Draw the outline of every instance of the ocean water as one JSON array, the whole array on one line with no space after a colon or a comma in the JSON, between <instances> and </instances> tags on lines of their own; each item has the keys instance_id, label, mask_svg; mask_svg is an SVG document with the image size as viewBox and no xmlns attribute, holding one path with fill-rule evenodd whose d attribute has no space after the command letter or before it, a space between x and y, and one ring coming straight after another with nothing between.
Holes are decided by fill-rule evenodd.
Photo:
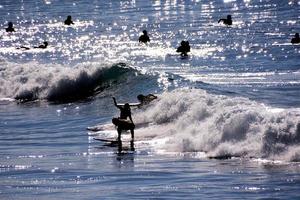
<instances>
[{"instance_id":1,"label":"ocean water","mask_svg":"<svg viewBox=\"0 0 300 200\"><path fill-rule=\"evenodd\" d=\"M281 1L237 0L185 0L72 1L62 0L0 0L0 165L0 199L150 199L299 199L300 173L300 46L289 42L296 32L300 32L300 1L294 0ZM129 134L124 133L122 149L104 142L94 140L94 138L116 137L116 132L110 120L119 114L112 101L114 95L119 103L137 102L136 95L154 93L158 98L142 108L132 108L133 118L136 125L134 151L127 141ZM182 40L188 40L192 48L188 58L182 59L175 51ZM148 31L151 41L147 46L136 42L144 29ZM229 27L217 23L220 18L225 18L228 14L232 15L233 25ZM16 33L5 33L8 21L13 21ZM75 25L66 26L62 23L71 14ZM33 49L44 41L49 41L48 49ZM88 131L87 127L97 127L103 131ZM22 46L30 47L29 50L17 49Z\"/></svg>"}]
</instances>

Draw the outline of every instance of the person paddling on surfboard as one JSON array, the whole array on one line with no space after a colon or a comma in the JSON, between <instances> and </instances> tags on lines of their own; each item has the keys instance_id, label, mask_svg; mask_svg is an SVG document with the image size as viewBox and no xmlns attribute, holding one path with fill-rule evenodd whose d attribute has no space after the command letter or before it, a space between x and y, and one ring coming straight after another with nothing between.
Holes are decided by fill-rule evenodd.
<instances>
[{"instance_id":1,"label":"person paddling on surfboard","mask_svg":"<svg viewBox=\"0 0 300 200\"><path fill-rule=\"evenodd\" d=\"M145 95L141 94L140 93L137 97L137 99L138 99L140 103L139 107L141 107L141 106L149 104L150 102L158 98L156 97L158 96L156 96L152 94Z\"/></svg>"},{"instance_id":2,"label":"person paddling on surfboard","mask_svg":"<svg viewBox=\"0 0 300 200\"><path fill-rule=\"evenodd\" d=\"M223 24L227 25L228 26L232 25L232 19L231 15L227 15L227 18L226 19L224 18L218 20L218 23L223 22Z\"/></svg>"},{"instance_id":3,"label":"person paddling on surfboard","mask_svg":"<svg viewBox=\"0 0 300 200\"><path fill-rule=\"evenodd\" d=\"M134 130L135 126L132 119L130 105L127 103L124 104L124 106L118 105L116 101L115 97L113 97L114 104L119 110L120 108L120 117L118 118L114 118L112 119L112 123L117 126L118 136L118 141L121 142L121 134L122 130L129 130L131 131L131 135L132 143L134 140ZM128 119L129 117L129 121Z\"/></svg>"}]
</instances>

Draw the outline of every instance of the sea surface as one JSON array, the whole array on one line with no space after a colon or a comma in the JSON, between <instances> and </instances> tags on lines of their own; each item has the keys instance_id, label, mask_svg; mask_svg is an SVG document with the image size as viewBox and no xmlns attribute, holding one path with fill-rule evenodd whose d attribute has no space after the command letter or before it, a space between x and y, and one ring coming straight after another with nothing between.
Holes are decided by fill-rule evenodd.
<instances>
[{"instance_id":1,"label":"sea surface","mask_svg":"<svg viewBox=\"0 0 300 200\"><path fill-rule=\"evenodd\" d=\"M300 199L300 45L289 43L295 33L300 31L300 0L104 0L77 0L0 0L0 199L158 199ZM118 103L137 102L136 95L154 93L158 98L147 105L130 110L136 126L134 149L128 142L130 134L123 133L123 148L108 142L98 141L93 138L116 138L117 133L110 120L120 114L113 104L112 97L116 97ZM191 46L188 58L181 58L175 51L182 40L188 40ZM151 41L148 45L137 43L143 30L148 30ZM229 27L217 21L225 17L232 14L233 25ZM62 23L70 14L75 24L68 27ZM11 20L16 32L6 34L5 29ZM50 44L47 49L33 49L45 41ZM86 127L95 128L99 131L89 131ZM22 46L31 48L26 51Z\"/></svg>"}]
</instances>

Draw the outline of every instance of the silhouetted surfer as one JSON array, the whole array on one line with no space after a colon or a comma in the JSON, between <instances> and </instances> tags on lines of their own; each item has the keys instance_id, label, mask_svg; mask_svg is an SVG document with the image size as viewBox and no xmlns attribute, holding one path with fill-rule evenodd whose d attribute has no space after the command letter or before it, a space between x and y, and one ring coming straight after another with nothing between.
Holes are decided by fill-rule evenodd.
<instances>
[{"instance_id":1,"label":"silhouetted surfer","mask_svg":"<svg viewBox=\"0 0 300 200\"><path fill-rule=\"evenodd\" d=\"M227 15L227 19L221 18L223 19L219 19L218 23L222 22L227 25L232 25L232 20L231 15Z\"/></svg>"},{"instance_id":2,"label":"silhouetted surfer","mask_svg":"<svg viewBox=\"0 0 300 200\"><path fill-rule=\"evenodd\" d=\"M72 16L71 18L70 14L64 22L65 25L70 25L75 23L72 21Z\"/></svg>"},{"instance_id":3,"label":"silhouetted surfer","mask_svg":"<svg viewBox=\"0 0 300 200\"><path fill-rule=\"evenodd\" d=\"M152 101L158 98L156 97L158 96L152 95L154 94L149 94L145 96L146 95L140 94L137 96L137 98L140 102L140 106L148 104Z\"/></svg>"},{"instance_id":4,"label":"silhouetted surfer","mask_svg":"<svg viewBox=\"0 0 300 200\"><path fill-rule=\"evenodd\" d=\"M143 36L142 34L139 38L139 42L141 42L145 43L150 42L150 40L148 34L146 30L143 30Z\"/></svg>"},{"instance_id":5,"label":"silhouetted surfer","mask_svg":"<svg viewBox=\"0 0 300 200\"><path fill-rule=\"evenodd\" d=\"M181 54L181 56L187 56L187 53L190 52L190 46L188 41L181 41L181 46L178 47L176 52L180 52Z\"/></svg>"},{"instance_id":6,"label":"silhouetted surfer","mask_svg":"<svg viewBox=\"0 0 300 200\"><path fill-rule=\"evenodd\" d=\"M295 34L294 38L291 39L291 43L294 44L300 43L300 40L299 33L295 33Z\"/></svg>"},{"instance_id":7,"label":"silhouetted surfer","mask_svg":"<svg viewBox=\"0 0 300 200\"><path fill-rule=\"evenodd\" d=\"M8 25L7 29L6 27L6 32L15 32L15 29L13 27L13 23L11 22L9 22Z\"/></svg>"},{"instance_id":8,"label":"silhouetted surfer","mask_svg":"<svg viewBox=\"0 0 300 200\"><path fill-rule=\"evenodd\" d=\"M38 46L33 47L36 48L46 49L48 45L48 42L44 41L46 42L42 42L44 43Z\"/></svg>"},{"instance_id":9,"label":"silhouetted surfer","mask_svg":"<svg viewBox=\"0 0 300 200\"><path fill-rule=\"evenodd\" d=\"M48 45L48 42L44 41L46 42L42 42L44 43L38 46L32 47L36 49L38 48L42 49L46 49ZM19 49L30 50L30 48L25 46L20 46L22 47L16 48Z\"/></svg>"},{"instance_id":10,"label":"silhouetted surfer","mask_svg":"<svg viewBox=\"0 0 300 200\"><path fill-rule=\"evenodd\" d=\"M127 103L123 106L118 105L116 101L115 97L113 97L114 104L120 111L120 117L118 118L113 118L112 120L113 124L117 126L118 136L118 141L121 142L121 134L122 130L130 130L131 132L131 138L133 143L134 139L134 130L135 126L133 122L131 114L131 110L129 104ZM129 117L129 121L128 119Z\"/></svg>"},{"instance_id":11,"label":"silhouetted surfer","mask_svg":"<svg viewBox=\"0 0 300 200\"><path fill-rule=\"evenodd\" d=\"M30 50L30 48L25 46L22 46L17 48L18 49Z\"/></svg>"}]
</instances>

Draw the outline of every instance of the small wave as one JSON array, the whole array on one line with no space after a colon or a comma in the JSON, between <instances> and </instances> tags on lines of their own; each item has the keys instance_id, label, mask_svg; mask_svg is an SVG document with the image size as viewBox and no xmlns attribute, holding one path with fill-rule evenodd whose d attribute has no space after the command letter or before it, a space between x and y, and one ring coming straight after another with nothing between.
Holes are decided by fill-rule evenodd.
<instances>
[{"instance_id":1,"label":"small wave","mask_svg":"<svg viewBox=\"0 0 300 200\"><path fill-rule=\"evenodd\" d=\"M136 70L127 66L126 64L122 63L115 64L111 66L100 66L96 64L84 65L72 67L56 66L51 66L41 65L37 63L31 63L29 64L7 64L0 72L0 82L2 86L0 89L0 98L13 98L22 102L45 99L54 102L69 102L83 99L95 95L119 81L123 75L127 74L128 78L130 75L135 74Z\"/></svg>"},{"instance_id":2,"label":"small wave","mask_svg":"<svg viewBox=\"0 0 300 200\"><path fill-rule=\"evenodd\" d=\"M207 157L214 158L246 157L251 158L261 158L290 161L300 161L300 112L293 110L284 110L280 112L273 112L268 108L262 104L243 98L209 94L203 90L195 89L178 89L171 92L167 92L162 94L157 102L142 112L137 113L134 117L136 123L152 123L151 127L151 131L140 131L143 136L151 135L152 139L163 138L168 138L166 142L156 147L156 149L162 149L168 152L206 152Z\"/></svg>"},{"instance_id":3,"label":"small wave","mask_svg":"<svg viewBox=\"0 0 300 200\"><path fill-rule=\"evenodd\" d=\"M120 63L109 68L101 68L96 70L91 74L89 74L85 71L81 71L75 79L71 79L67 77L59 80L55 85L51 87L46 97L47 100L52 101L57 101L61 102L66 101L72 101L86 98L95 94L102 91L116 81L125 73L129 72L131 70L128 68L126 68L126 64Z\"/></svg>"}]
</instances>

